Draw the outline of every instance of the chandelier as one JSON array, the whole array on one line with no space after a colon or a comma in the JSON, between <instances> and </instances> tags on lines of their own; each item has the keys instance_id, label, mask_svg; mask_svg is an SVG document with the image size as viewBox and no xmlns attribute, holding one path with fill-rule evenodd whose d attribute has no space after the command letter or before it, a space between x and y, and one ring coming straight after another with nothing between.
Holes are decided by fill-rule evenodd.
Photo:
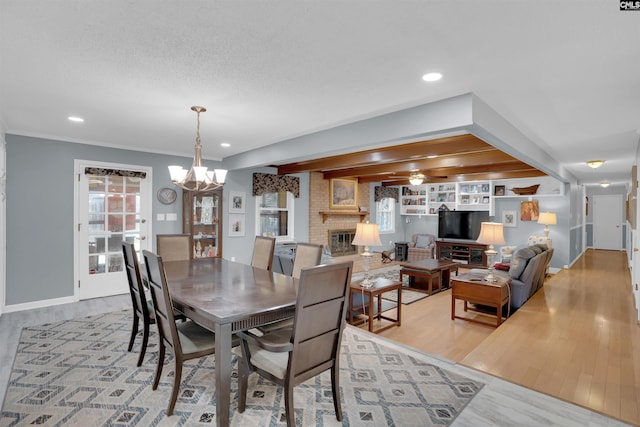
<instances>
[{"instance_id":1,"label":"chandelier","mask_svg":"<svg viewBox=\"0 0 640 427\"><path fill-rule=\"evenodd\" d=\"M418 185L422 184L425 178L425 175L421 173L412 173L409 178L411 185Z\"/></svg>"},{"instance_id":2,"label":"chandelier","mask_svg":"<svg viewBox=\"0 0 640 427\"><path fill-rule=\"evenodd\" d=\"M221 169L214 169L214 171L208 171L207 167L202 165L201 149L202 149L199 130L200 126L200 113L206 112L206 108L199 106L192 106L191 109L197 113L197 129L196 136L195 153L192 167L188 171L180 166L169 166L171 181L177 186L183 189L191 191L208 191L216 189L224 185L227 170Z\"/></svg>"}]
</instances>

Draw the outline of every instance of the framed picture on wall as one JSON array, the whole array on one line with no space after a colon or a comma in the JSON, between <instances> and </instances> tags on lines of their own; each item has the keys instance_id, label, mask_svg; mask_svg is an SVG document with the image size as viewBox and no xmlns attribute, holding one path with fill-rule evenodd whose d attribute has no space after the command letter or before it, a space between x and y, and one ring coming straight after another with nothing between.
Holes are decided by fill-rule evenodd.
<instances>
[{"instance_id":1,"label":"framed picture on wall","mask_svg":"<svg viewBox=\"0 0 640 427\"><path fill-rule=\"evenodd\" d=\"M238 192L230 191L229 194L229 213L245 213L245 205L246 193L242 192Z\"/></svg>"},{"instance_id":2,"label":"framed picture on wall","mask_svg":"<svg viewBox=\"0 0 640 427\"><path fill-rule=\"evenodd\" d=\"M502 222L504 227L516 227L517 225L517 216L516 211L510 210L506 210L502 212Z\"/></svg>"},{"instance_id":3,"label":"framed picture on wall","mask_svg":"<svg viewBox=\"0 0 640 427\"><path fill-rule=\"evenodd\" d=\"M494 196L504 196L505 194L505 186L503 185L496 185L494 188Z\"/></svg>"},{"instance_id":4,"label":"framed picture on wall","mask_svg":"<svg viewBox=\"0 0 640 427\"><path fill-rule=\"evenodd\" d=\"M344 179L340 178L330 179L330 209L351 209L358 210L358 183L357 179L347 178Z\"/></svg>"},{"instance_id":5,"label":"framed picture on wall","mask_svg":"<svg viewBox=\"0 0 640 427\"><path fill-rule=\"evenodd\" d=\"M229 214L229 237L240 237L245 235L245 214Z\"/></svg>"}]
</instances>

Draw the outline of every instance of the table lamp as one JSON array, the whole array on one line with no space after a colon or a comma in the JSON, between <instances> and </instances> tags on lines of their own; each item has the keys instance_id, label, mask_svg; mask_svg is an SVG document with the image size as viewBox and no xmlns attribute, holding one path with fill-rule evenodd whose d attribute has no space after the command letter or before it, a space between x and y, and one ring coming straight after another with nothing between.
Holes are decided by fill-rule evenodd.
<instances>
[{"instance_id":1,"label":"table lamp","mask_svg":"<svg viewBox=\"0 0 640 427\"><path fill-rule=\"evenodd\" d=\"M546 238L547 236L548 239L549 233L549 225L553 225L557 224L556 213L548 212L542 212L539 214L538 223L540 224L544 224L545 226L544 233Z\"/></svg>"},{"instance_id":2,"label":"table lamp","mask_svg":"<svg viewBox=\"0 0 640 427\"><path fill-rule=\"evenodd\" d=\"M368 288L372 286L373 282L369 277L369 272L370 262L372 255L369 251L369 246L381 246L382 244L380 240L378 224L372 224L368 223L358 223L356 226L356 233L351 245L364 246L364 252L361 254L364 273L364 279L361 283L362 288Z\"/></svg>"},{"instance_id":3,"label":"table lamp","mask_svg":"<svg viewBox=\"0 0 640 427\"><path fill-rule=\"evenodd\" d=\"M495 257L497 253L494 248L494 245L502 245L506 244L503 233L503 223L482 222L479 236L476 242L483 244L487 244L488 248L485 252L487 258L489 274L484 279L489 282L494 282L498 279L493 274L495 261Z\"/></svg>"}]
</instances>

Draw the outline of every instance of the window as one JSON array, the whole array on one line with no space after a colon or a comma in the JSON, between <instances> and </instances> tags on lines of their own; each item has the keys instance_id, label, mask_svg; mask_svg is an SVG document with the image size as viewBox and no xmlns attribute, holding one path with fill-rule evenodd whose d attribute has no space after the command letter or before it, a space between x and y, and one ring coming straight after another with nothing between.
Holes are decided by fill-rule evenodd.
<instances>
[{"instance_id":1,"label":"window","mask_svg":"<svg viewBox=\"0 0 640 427\"><path fill-rule=\"evenodd\" d=\"M383 198L376 203L376 222L379 226L379 233L395 233L395 198Z\"/></svg>"},{"instance_id":2,"label":"window","mask_svg":"<svg viewBox=\"0 0 640 427\"><path fill-rule=\"evenodd\" d=\"M294 241L294 197L291 192L283 191L275 192L265 193L261 196L256 196L256 234L263 236L276 237L277 241Z\"/></svg>"}]
</instances>

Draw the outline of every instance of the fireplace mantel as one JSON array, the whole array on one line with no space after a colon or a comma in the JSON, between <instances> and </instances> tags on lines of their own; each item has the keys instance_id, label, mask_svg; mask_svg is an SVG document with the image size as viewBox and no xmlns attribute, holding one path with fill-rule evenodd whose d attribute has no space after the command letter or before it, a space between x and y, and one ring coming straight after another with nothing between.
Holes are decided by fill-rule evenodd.
<instances>
[{"instance_id":1,"label":"fireplace mantel","mask_svg":"<svg viewBox=\"0 0 640 427\"><path fill-rule=\"evenodd\" d=\"M322 211L318 213L323 216L323 223L325 223L327 218L330 216L359 216L360 218L360 222L362 222L365 216L368 215L368 212L352 211L348 211L344 210L346 211Z\"/></svg>"}]
</instances>

